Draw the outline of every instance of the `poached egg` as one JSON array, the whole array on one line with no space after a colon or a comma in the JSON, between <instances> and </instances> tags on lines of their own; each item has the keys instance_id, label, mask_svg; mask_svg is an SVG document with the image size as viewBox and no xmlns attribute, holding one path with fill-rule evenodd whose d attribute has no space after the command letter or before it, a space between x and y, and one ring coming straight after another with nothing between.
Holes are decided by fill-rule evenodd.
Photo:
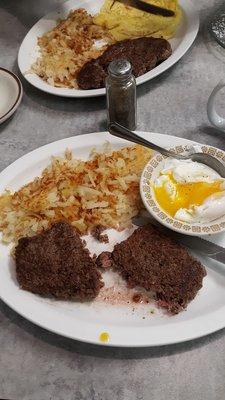
<instances>
[{"instance_id":1,"label":"poached egg","mask_svg":"<svg viewBox=\"0 0 225 400\"><path fill-rule=\"evenodd\" d=\"M203 164L189 160L179 160L168 157L165 161L159 176L155 181L153 185L156 199L161 208L169 215L181 221L195 223L205 223L210 222L225 215L225 180L215 171L209 167Z\"/></svg>"}]
</instances>

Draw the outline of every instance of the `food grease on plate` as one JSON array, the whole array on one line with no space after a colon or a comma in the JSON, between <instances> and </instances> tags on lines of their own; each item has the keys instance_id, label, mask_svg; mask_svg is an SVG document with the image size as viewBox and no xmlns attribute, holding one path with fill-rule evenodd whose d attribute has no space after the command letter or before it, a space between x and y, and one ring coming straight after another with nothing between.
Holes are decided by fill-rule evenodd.
<instances>
[{"instance_id":1,"label":"food grease on plate","mask_svg":"<svg viewBox=\"0 0 225 400\"><path fill-rule=\"evenodd\" d=\"M136 305L138 307L142 306L147 309L155 303L154 297L153 293L146 290L142 288L131 288L127 286L127 282L117 273L109 267L107 271L101 270L104 285L96 298L96 302L113 306L119 305L128 308L136 309Z\"/></svg>"}]
</instances>

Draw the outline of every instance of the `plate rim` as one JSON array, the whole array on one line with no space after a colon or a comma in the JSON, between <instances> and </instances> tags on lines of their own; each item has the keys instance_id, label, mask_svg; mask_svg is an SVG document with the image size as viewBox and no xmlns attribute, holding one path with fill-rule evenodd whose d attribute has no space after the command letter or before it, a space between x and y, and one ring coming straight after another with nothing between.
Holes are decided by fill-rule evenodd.
<instances>
[{"instance_id":1,"label":"plate rim","mask_svg":"<svg viewBox=\"0 0 225 400\"><path fill-rule=\"evenodd\" d=\"M163 73L175 64L184 56L195 40L199 30L199 26L200 22L199 17L199 13L192 1L193 0L179 0L184 14L184 17L188 23L188 29L179 45L170 57L150 71L136 79L137 85L138 86L154 78ZM50 18L55 14L60 11L60 7L56 7L56 9L45 15L36 22L26 34L20 46L17 59L19 69L22 75L30 84L43 92L62 97L77 98L83 98L96 97L105 95L105 88L97 89L83 90L79 89L57 88L50 85L34 74L30 74L23 71L23 60L24 54L31 51L30 49L26 50L25 44L29 37L43 19ZM78 0L68 0L63 4L71 4L76 2ZM82 3L86 3L86 0L79 0L78 8L82 6Z\"/></svg>"},{"instance_id":2,"label":"plate rim","mask_svg":"<svg viewBox=\"0 0 225 400\"><path fill-rule=\"evenodd\" d=\"M27 316L27 309L20 308L20 304L7 297L7 291L5 294L3 286L0 281L0 298L11 308L20 315L40 327L52 332L71 339L103 346L139 348L144 347L152 347L173 344L187 341L202 337L224 328L225 324L224 316L225 304L217 310L212 311L214 318L209 319L209 314L191 318L189 320L176 322L176 315L173 319L172 324L166 324L162 327L170 327L166 329L167 339L158 339L159 335L154 333L158 326L128 327L129 331L129 338L125 335L123 331L125 327L116 327L117 334L110 335L110 342L106 344L100 343L97 336L90 335L87 328L84 336L74 334L72 326L68 328L73 331L68 332L59 324L53 323L55 313L52 318L42 316L37 319L34 310ZM91 134L80 135L58 140L40 147L22 156L11 164L0 173L0 190L5 186L5 180L12 178L8 175L16 171L21 163L25 165L27 160L31 165L33 160L35 160L35 156L42 155L47 152L50 160L51 155L62 153L71 141L71 146L79 142L80 136L82 136L82 144L88 139L87 147L92 146L91 140L95 144L103 144L105 140L112 139L112 143L119 143L123 144L128 142L117 138L113 140L108 132L95 132ZM171 139L171 135L158 134L152 132L151 134L155 136L155 140L166 139ZM184 144L193 144L194 142L187 139L172 136L173 140L182 142ZM103 327L97 323L88 324L85 320L85 326L98 327L98 334ZM143 340L143 332L145 328L151 337ZM133 336L137 337L137 333L141 334L141 339L136 340L132 339ZM144 135L149 135L149 132L140 131L139 134ZM65 318L71 321L71 317L65 314ZM113 330L113 325L110 325L109 332ZM38 303L39 308L42 308L42 303ZM54 153L50 148L55 148ZM75 317L72 322L77 322ZM180 336L178 339L177 335L177 331ZM194 326L193 330L193 321L195 321ZM28 169L29 163L26 167ZM19 290L17 294L19 297Z\"/></svg>"}]
</instances>

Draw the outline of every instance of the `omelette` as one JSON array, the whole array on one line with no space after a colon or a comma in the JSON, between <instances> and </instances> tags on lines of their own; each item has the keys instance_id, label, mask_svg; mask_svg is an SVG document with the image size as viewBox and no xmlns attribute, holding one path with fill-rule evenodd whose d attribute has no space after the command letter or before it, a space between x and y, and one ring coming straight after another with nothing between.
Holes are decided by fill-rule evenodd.
<instances>
[{"instance_id":1,"label":"omelette","mask_svg":"<svg viewBox=\"0 0 225 400\"><path fill-rule=\"evenodd\" d=\"M148 13L117 1L113 5L113 0L105 0L105 1L99 13L94 18L94 23L100 26L108 29L115 41L120 41L126 39L130 39L147 36L160 37L167 39L173 37L180 22L182 15L178 0L144 0L148 3L171 10L175 13L174 16L167 17Z\"/></svg>"}]
</instances>

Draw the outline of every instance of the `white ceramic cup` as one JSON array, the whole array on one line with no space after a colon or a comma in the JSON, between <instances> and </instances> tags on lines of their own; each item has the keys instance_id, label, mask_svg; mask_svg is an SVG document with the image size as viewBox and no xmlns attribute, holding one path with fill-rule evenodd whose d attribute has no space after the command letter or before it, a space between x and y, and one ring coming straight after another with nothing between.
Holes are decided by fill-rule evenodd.
<instances>
[{"instance_id":1,"label":"white ceramic cup","mask_svg":"<svg viewBox=\"0 0 225 400\"><path fill-rule=\"evenodd\" d=\"M209 120L214 126L220 129L225 131L225 118L219 115L216 110L215 105L215 98L217 94L221 89L225 87L225 81L223 80L221 80L218 84L213 90L208 100L207 108L207 112Z\"/></svg>"}]
</instances>

